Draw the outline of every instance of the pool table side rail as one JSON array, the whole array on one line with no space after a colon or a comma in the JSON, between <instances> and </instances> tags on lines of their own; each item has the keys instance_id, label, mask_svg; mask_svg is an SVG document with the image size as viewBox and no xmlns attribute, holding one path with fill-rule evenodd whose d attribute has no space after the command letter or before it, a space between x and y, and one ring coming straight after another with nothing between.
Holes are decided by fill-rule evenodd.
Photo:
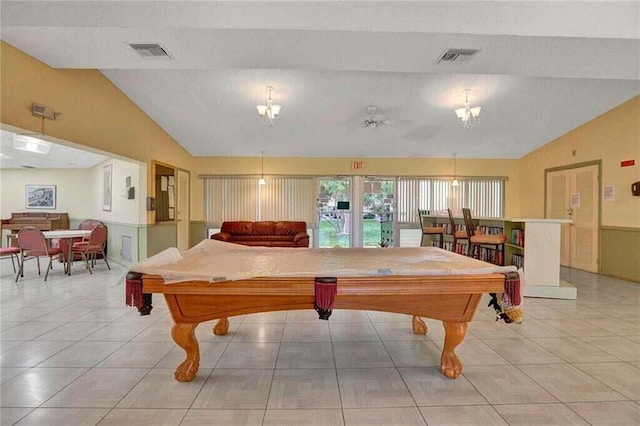
<instances>
[{"instance_id":1,"label":"pool table side rail","mask_svg":"<svg viewBox=\"0 0 640 426\"><path fill-rule=\"evenodd\" d=\"M334 309L360 309L400 313L427 317L444 321L460 321L467 322L472 319L483 293L502 292L504 287L504 276L500 274L476 275L355 277L339 278ZM273 277L211 283L195 281L166 285L160 276L143 276L143 293L163 293L171 314L176 323L198 323L220 318L253 313L298 309L312 309L314 301L314 277Z\"/></svg>"}]
</instances>

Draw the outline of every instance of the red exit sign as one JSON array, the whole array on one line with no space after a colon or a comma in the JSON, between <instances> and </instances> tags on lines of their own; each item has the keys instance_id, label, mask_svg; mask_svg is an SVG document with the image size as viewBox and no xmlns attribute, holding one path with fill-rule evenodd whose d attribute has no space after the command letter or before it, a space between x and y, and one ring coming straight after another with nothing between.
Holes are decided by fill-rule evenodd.
<instances>
[{"instance_id":1,"label":"red exit sign","mask_svg":"<svg viewBox=\"0 0 640 426\"><path fill-rule=\"evenodd\" d=\"M620 166L623 167L627 167L634 166L635 164L635 160L624 160L626 161L621 161Z\"/></svg>"},{"instance_id":2,"label":"red exit sign","mask_svg":"<svg viewBox=\"0 0 640 426\"><path fill-rule=\"evenodd\" d=\"M352 161L352 165L351 166L352 170L360 170L364 168L364 164L363 161Z\"/></svg>"}]
</instances>

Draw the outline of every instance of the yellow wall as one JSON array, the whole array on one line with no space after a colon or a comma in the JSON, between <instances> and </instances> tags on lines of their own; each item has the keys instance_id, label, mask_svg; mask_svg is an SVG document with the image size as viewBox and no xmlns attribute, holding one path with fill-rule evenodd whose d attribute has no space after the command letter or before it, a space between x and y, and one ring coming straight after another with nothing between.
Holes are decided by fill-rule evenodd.
<instances>
[{"instance_id":1,"label":"yellow wall","mask_svg":"<svg viewBox=\"0 0 640 426\"><path fill-rule=\"evenodd\" d=\"M389 176L451 176L453 172L453 158L414 158L410 159L390 158L264 158L264 175L277 174L332 176L341 175L345 176L356 175ZM261 175L261 159L242 157L196 157L195 162L196 175L192 177L192 194L197 194L195 202L191 204L192 208L191 220L203 220L203 180L196 177L200 175ZM483 160L457 159L457 176L503 176L508 178L505 187L506 196L505 217L519 216L520 205L518 160ZM361 170L351 170L351 161L363 161L365 167Z\"/></svg>"},{"instance_id":2,"label":"yellow wall","mask_svg":"<svg viewBox=\"0 0 640 426\"><path fill-rule=\"evenodd\" d=\"M45 120L44 134L70 142L147 163L148 170L152 170L151 161L158 160L188 170L192 169L193 157L101 73L96 70L54 69L4 42L0 42L0 83L2 88L0 102L0 122L34 132L41 132L41 120L31 115L31 106L33 102L48 106L64 115L57 121ZM147 187L152 188L150 176ZM149 223L153 221L149 215Z\"/></svg>"},{"instance_id":3,"label":"yellow wall","mask_svg":"<svg viewBox=\"0 0 640 426\"><path fill-rule=\"evenodd\" d=\"M43 104L65 114L59 121L45 120L45 134L80 145L147 163L149 171L153 170L151 161L155 160L191 171L191 220L203 220L201 174L260 174L260 158L193 157L97 70L53 69L5 43L0 41L1 76L0 122L39 133L41 121L30 114L32 101ZM564 165L602 159L604 185L616 185L616 201L603 203L602 225L640 227L640 197L631 197L629 187L632 182L640 180L640 165L622 169L618 163L626 158L640 160L640 97L636 97L544 146L519 160L457 160L458 176L507 176L505 217L522 216L544 217L544 169ZM374 175L391 176L430 175L452 175L452 159L401 159L357 158L323 159L299 158L265 158L265 174L324 175ZM364 160L365 169L355 172L350 169L351 160ZM149 172L148 187L153 187Z\"/></svg>"},{"instance_id":4,"label":"yellow wall","mask_svg":"<svg viewBox=\"0 0 640 426\"><path fill-rule=\"evenodd\" d=\"M601 222L602 226L640 227L640 197L632 197L630 188L632 183L640 180L640 95L630 100L558 138L539 149L527 155L520 160L521 171L520 184L520 211L523 216L532 217L544 217L544 199L545 169L598 160L602 161L601 185L615 185L615 201L601 201L602 213ZM634 159L636 166L620 168L620 161Z\"/></svg>"}]
</instances>

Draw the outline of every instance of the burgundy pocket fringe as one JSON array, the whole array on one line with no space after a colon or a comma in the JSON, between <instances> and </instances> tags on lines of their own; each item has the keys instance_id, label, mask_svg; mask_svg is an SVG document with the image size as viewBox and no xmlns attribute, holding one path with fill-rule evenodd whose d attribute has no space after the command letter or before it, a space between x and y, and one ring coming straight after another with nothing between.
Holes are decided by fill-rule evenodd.
<instances>
[{"instance_id":1,"label":"burgundy pocket fringe","mask_svg":"<svg viewBox=\"0 0 640 426\"><path fill-rule=\"evenodd\" d=\"M314 308L318 313L320 319L328 320L332 312L337 292L337 278L333 277L315 277L315 297Z\"/></svg>"},{"instance_id":2,"label":"burgundy pocket fringe","mask_svg":"<svg viewBox=\"0 0 640 426\"><path fill-rule=\"evenodd\" d=\"M141 278L134 278L126 277L126 290L125 301L127 306L135 306L136 308L140 308L143 306L142 287L142 282Z\"/></svg>"}]
</instances>

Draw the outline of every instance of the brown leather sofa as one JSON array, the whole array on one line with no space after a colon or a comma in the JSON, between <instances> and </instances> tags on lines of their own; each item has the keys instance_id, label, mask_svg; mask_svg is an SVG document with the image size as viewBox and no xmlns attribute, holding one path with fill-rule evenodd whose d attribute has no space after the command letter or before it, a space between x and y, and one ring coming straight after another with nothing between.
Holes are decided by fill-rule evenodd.
<instances>
[{"instance_id":1,"label":"brown leather sofa","mask_svg":"<svg viewBox=\"0 0 640 426\"><path fill-rule=\"evenodd\" d=\"M306 230L307 229L306 222L296 221L230 221L223 223L221 231L211 236L212 239L239 244L251 246L284 247L309 247L309 236Z\"/></svg>"}]
</instances>

